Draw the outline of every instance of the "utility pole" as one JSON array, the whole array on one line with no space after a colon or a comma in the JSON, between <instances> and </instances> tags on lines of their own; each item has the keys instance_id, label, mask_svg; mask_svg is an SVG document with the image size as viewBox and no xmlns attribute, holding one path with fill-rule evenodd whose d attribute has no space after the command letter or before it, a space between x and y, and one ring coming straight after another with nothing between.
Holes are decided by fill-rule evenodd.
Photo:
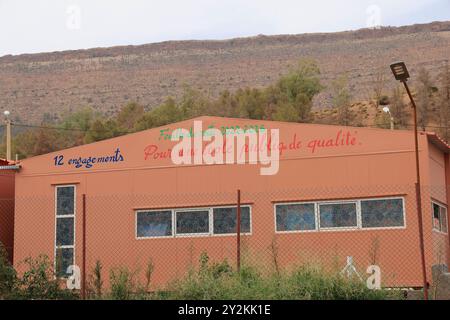
<instances>
[{"instance_id":1,"label":"utility pole","mask_svg":"<svg viewBox=\"0 0 450 320\"><path fill-rule=\"evenodd\" d=\"M11 161L12 160L11 153L11 121L9 117L10 116L10 112L6 110L4 112L6 127L6 159L7 161Z\"/></svg>"}]
</instances>

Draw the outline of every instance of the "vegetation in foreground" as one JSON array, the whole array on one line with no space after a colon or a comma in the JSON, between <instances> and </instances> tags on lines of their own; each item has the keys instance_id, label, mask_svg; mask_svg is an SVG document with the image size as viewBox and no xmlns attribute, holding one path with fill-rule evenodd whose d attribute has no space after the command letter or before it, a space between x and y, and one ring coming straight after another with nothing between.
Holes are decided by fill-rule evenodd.
<instances>
[{"instance_id":1,"label":"vegetation in foreground","mask_svg":"<svg viewBox=\"0 0 450 320\"><path fill-rule=\"evenodd\" d=\"M207 255L203 254L200 259L200 266L198 270L191 270L187 276L170 284L166 298L173 299L216 300L225 299L276 300L367 300L400 299L401 295L397 292L384 290L370 290L362 282L345 278L338 273L327 273L320 269L312 266L300 266L289 272L275 272L267 274L262 273L257 267L243 266L240 272L233 271L227 262L209 264Z\"/></svg>"},{"instance_id":2,"label":"vegetation in foreground","mask_svg":"<svg viewBox=\"0 0 450 320\"><path fill-rule=\"evenodd\" d=\"M194 300L245 299L256 300L260 299L273 300L367 300L402 299L401 292L385 290L369 290L362 282L345 278L339 274L326 273L319 269L311 266L300 266L289 272L262 273L257 267L243 266L240 272L236 272L226 261L219 263L210 263L206 253L201 255L199 267L191 270L182 278L174 280L165 287L154 291L150 291L151 279L154 268L153 262L149 262L145 271L145 283L139 283L138 274L122 267L111 270L109 274L110 286L109 290L104 290L103 285L102 265L98 260L89 278L87 291L89 299L110 299L125 300L129 299L184 300ZM24 262L28 269L20 278L6 258L6 251L1 246L0 265L0 299L80 299L79 292L63 289L58 280L47 257L41 255L36 259L27 258Z\"/></svg>"},{"instance_id":3,"label":"vegetation in foreground","mask_svg":"<svg viewBox=\"0 0 450 320\"><path fill-rule=\"evenodd\" d=\"M67 290L61 288L59 281L55 276L50 260L46 256L42 255L35 259L27 258L23 262L26 266L26 271L19 277L16 271L7 259L7 254L4 246L0 244L0 299L14 299L18 300L27 299L53 299L51 300L62 299L66 300L77 298L77 293Z\"/></svg>"}]
</instances>

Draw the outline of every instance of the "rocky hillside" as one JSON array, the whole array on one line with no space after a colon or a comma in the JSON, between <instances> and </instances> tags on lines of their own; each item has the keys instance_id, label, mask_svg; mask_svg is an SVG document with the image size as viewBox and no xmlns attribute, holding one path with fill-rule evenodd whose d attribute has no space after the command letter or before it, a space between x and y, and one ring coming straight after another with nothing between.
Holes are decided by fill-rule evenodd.
<instances>
[{"instance_id":1,"label":"rocky hillside","mask_svg":"<svg viewBox=\"0 0 450 320\"><path fill-rule=\"evenodd\" d=\"M439 68L450 56L450 21L401 27L388 27L375 30L370 29L333 33L269 36L261 36L220 41L174 41L136 46L129 46L0 57L0 104L2 109L8 108L25 123L39 123L44 113L59 115L89 105L107 114L112 114L129 101L137 101L149 109L159 104L168 96L179 96L185 84L213 95L225 89L232 90L242 87L261 87L272 83L300 59L306 57L317 59L322 72L322 79L325 86L342 73L346 73L350 81L351 90L355 100L367 100L372 94L374 85L382 85L387 92L394 84L388 67L390 62L401 59L407 62L413 76L420 66L426 67L435 76ZM315 100L315 108L330 106L330 90L326 89Z\"/></svg>"}]
</instances>

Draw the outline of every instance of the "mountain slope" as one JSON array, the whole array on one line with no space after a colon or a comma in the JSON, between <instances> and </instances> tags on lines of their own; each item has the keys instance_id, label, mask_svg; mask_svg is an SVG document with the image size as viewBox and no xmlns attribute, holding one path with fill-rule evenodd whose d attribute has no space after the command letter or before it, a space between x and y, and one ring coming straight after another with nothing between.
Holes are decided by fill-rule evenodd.
<instances>
[{"instance_id":1,"label":"mountain slope","mask_svg":"<svg viewBox=\"0 0 450 320\"><path fill-rule=\"evenodd\" d=\"M445 60L450 58L450 21L401 27L391 27L374 30L368 29L335 33L269 36L261 36L220 41L172 41L147 45L118 47L0 57L0 106L9 109L24 122L39 123L44 113L59 115L89 105L107 114L112 114L129 101L137 101L149 109L159 104L168 96L180 96L185 84L214 95L225 89L234 90L240 87L259 87L269 85L275 81L301 58L307 57L316 59L322 71L322 79L325 86L342 73L348 74L351 90L355 100L367 100L381 75L385 78L383 85L387 91L394 84L389 69L389 63L396 60L405 60L412 75L423 65L435 76ZM326 88L315 100L315 107L325 107L330 105L330 89Z\"/></svg>"}]
</instances>

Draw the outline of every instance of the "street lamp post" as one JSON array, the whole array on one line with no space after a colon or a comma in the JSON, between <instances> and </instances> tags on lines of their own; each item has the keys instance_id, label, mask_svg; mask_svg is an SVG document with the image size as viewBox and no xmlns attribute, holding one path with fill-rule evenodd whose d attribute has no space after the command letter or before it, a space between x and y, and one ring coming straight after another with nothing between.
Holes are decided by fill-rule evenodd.
<instances>
[{"instance_id":1,"label":"street lamp post","mask_svg":"<svg viewBox=\"0 0 450 320\"><path fill-rule=\"evenodd\" d=\"M10 116L10 112L6 110L3 114L4 114L6 127L6 159L7 161L11 161L11 121L9 117Z\"/></svg>"},{"instance_id":2,"label":"street lamp post","mask_svg":"<svg viewBox=\"0 0 450 320\"><path fill-rule=\"evenodd\" d=\"M416 190L417 212L418 216L419 232L421 258L423 281L424 299L428 301L428 285L426 268L425 257L424 245L423 222L421 195L420 175L419 156L418 138L417 121L417 108L415 102L408 86L407 81L410 76L408 71L404 62L397 62L390 65L392 71L394 75L396 80L402 82L406 90L412 105L413 110L414 122L415 151L416 165L416 185L415 183Z\"/></svg>"}]
</instances>

